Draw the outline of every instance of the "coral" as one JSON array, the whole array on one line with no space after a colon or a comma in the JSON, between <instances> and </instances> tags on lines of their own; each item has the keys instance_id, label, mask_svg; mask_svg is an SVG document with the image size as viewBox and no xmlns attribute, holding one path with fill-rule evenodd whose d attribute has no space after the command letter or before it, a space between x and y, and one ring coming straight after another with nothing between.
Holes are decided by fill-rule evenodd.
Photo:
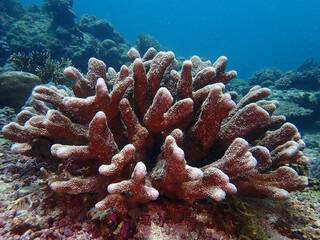
<instances>
[{"instance_id":1,"label":"coral","mask_svg":"<svg viewBox=\"0 0 320 240\"><path fill-rule=\"evenodd\" d=\"M281 101L281 106L277 109L276 114L283 115L285 115L288 121L295 123L296 126L303 127L304 123L305 125L307 120L311 118L313 114L313 110L311 109L306 108L302 107L298 104L289 99ZM282 97L286 95L282 91Z\"/></svg>"},{"instance_id":2,"label":"coral","mask_svg":"<svg viewBox=\"0 0 320 240\"><path fill-rule=\"evenodd\" d=\"M287 120L294 123L301 131L305 132L305 130L317 131L317 126L316 122L320 120L320 91L310 91L293 88L289 90L280 90L274 89L272 92L272 98L282 103L280 107L275 111L275 114L285 114Z\"/></svg>"},{"instance_id":3,"label":"coral","mask_svg":"<svg viewBox=\"0 0 320 240\"><path fill-rule=\"evenodd\" d=\"M150 47L154 48L158 51L161 51L162 49L161 45L160 44L157 40L150 36L146 34L138 34L137 39L135 45L136 45L135 47L141 54L145 54Z\"/></svg>"},{"instance_id":4,"label":"coral","mask_svg":"<svg viewBox=\"0 0 320 240\"><path fill-rule=\"evenodd\" d=\"M20 2L13 0L0 0L0 13L4 13L11 17L17 18L23 16L23 14L24 10L22 5L21 2Z\"/></svg>"},{"instance_id":5,"label":"coral","mask_svg":"<svg viewBox=\"0 0 320 240\"><path fill-rule=\"evenodd\" d=\"M266 86L273 85L275 81L279 79L282 75L282 73L278 70L274 68L264 68L266 69L262 69L256 72L249 78L248 83L251 85L259 85Z\"/></svg>"},{"instance_id":6,"label":"coral","mask_svg":"<svg viewBox=\"0 0 320 240\"><path fill-rule=\"evenodd\" d=\"M320 188L320 154L319 150L320 146L320 142L319 140L320 135L319 131L314 131L316 132L309 132L303 135L307 146L308 147L309 167L309 172L308 176L311 178L317 179L318 183L314 183L316 184L319 190Z\"/></svg>"},{"instance_id":7,"label":"coral","mask_svg":"<svg viewBox=\"0 0 320 240\"><path fill-rule=\"evenodd\" d=\"M318 68L320 67L320 63L315 59L314 58L310 58L306 60L295 70L298 72L308 71L313 69Z\"/></svg>"},{"instance_id":8,"label":"coral","mask_svg":"<svg viewBox=\"0 0 320 240\"><path fill-rule=\"evenodd\" d=\"M0 1L0 65L2 66L13 53L23 53L27 55L33 51L50 53L52 59L70 59L81 71L85 72L87 67L87 62L90 57L94 56L108 63L108 66L112 66L118 70L124 64L129 62L126 56L127 51L130 49L130 43L123 38L107 20L100 20L95 17L83 16L79 16L80 20L75 23L74 14L72 11L72 1L68 0L46 0L41 8L34 7L26 8L14 0L8 1ZM105 39L109 39L115 42L116 45L112 48L105 49L105 47L102 43ZM10 11L15 8L11 4L17 4L17 13ZM1 9L2 5L4 8L2 13Z\"/></svg>"},{"instance_id":9,"label":"coral","mask_svg":"<svg viewBox=\"0 0 320 240\"><path fill-rule=\"evenodd\" d=\"M74 194L99 192L104 198L96 204L96 208L103 210L111 207L120 214L125 214L139 204L155 200L161 193L171 198L192 202L197 199L210 198L216 201L221 201L229 194L235 193L257 197L271 196L280 199L286 199L290 197L289 191L303 189L308 183L307 178L296 173L288 164L307 164L307 159L301 151L305 146L295 126L289 123L283 124L286 119L282 116L272 116L279 103L275 101L262 99L270 95L270 89L254 86L236 105L229 93L224 93L225 85L237 75L235 71L226 72L227 57L221 57L213 64L201 61L197 56L183 63L181 71L168 70L175 59L173 52L157 52L150 48L142 58L136 49L131 49L127 55L133 63L130 67L123 66L118 73L113 69L107 69L104 63L94 58L89 59L87 76L83 76L76 68L68 67L64 71L67 76L73 79L73 97L63 90L52 87L39 86L34 89L32 105L19 113L16 122L6 125L3 129L4 137L16 142L11 149L15 152L49 161L63 161L59 169L65 173L58 179L49 179L49 185L55 192ZM68 161L78 163L78 168L85 167L80 176L72 175L67 168ZM172 80L169 88L163 83ZM51 109L45 103L55 106ZM278 130L267 131L281 126Z\"/></svg>"},{"instance_id":10,"label":"coral","mask_svg":"<svg viewBox=\"0 0 320 240\"><path fill-rule=\"evenodd\" d=\"M43 6L44 11L48 12L52 17L51 28L56 30L59 26L67 29L71 29L72 30L75 26L75 22L74 20L76 17L75 13L72 10L73 0L45 0Z\"/></svg>"},{"instance_id":11,"label":"coral","mask_svg":"<svg viewBox=\"0 0 320 240\"><path fill-rule=\"evenodd\" d=\"M101 20L94 16L83 15L80 20L78 26L81 31L86 32L91 34L96 38L102 41L106 39L110 39L116 42L123 42L125 41L123 37L117 32L112 24L111 24L106 20Z\"/></svg>"},{"instance_id":12,"label":"coral","mask_svg":"<svg viewBox=\"0 0 320 240\"><path fill-rule=\"evenodd\" d=\"M289 71L285 73L280 77L274 81L274 84L277 89L284 89L282 90L291 89L299 89L309 91L319 91L320 87L320 63L318 62L314 59L308 59L300 65L295 71Z\"/></svg>"},{"instance_id":13,"label":"coral","mask_svg":"<svg viewBox=\"0 0 320 240\"><path fill-rule=\"evenodd\" d=\"M315 161L310 170L311 172L311 176L317 179L320 179L320 161L318 160L319 161Z\"/></svg>"},{"instance_id":14,"label":"coral","mask_svg":"<svg viewBox=\"0 0 320 240\"><path fill-rule=\"evenodd\" d=\"M58 84L68 84L69 80L63 73L63 69L71 65L71 61L68 59L61 58L61 61L52 59L50 53L46 52L39 52L33 51L27 55L23 53L13 53L7 61L10 66L17 71L22 71L32 73L38 76L42 81L42 83L46 83L51 82Z\"/></svg>"},{"instance_id":15,"label":"coral","mask_svg":"<svg viewBox=\"0 0 320 240\"><path fill-rule=\"evenodd\" d=\"M294 88L294 83L293 85L292 77L294 76L294 72L293 71L289 71L285 73L279 78L274 82L274 85L276 89L280 89L284 90L286 89L290 89Z\"/></svg>"},{"instance_id":16,"label":"coral","mask_svg":"<svg viewBox=\"0 0 320 240\"><path fill-rule=\"evenodd\" d=\"M302 89L304 90L311 91L318 90L319 92L320 86L320 64L319 66L309 70L306 70L302 72L296 72L292 78L291 80L293 84L294 88Z\"/></svg>"}]
</instances>

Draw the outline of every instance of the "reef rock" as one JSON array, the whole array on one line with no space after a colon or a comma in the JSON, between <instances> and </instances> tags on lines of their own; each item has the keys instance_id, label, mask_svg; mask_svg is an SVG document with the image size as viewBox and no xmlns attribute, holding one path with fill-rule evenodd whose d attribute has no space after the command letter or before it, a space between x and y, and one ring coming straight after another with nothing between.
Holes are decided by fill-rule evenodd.
<instances>
[{"instance_id":1,"label":"reef rock","mask_svg":"<svg viewBox=\"0 0 320 240\"><path fill-rule=\"evenodd\" d=\"M282 73L278 70L274 68L264 68L266 69L262 69L254 73L253 74L249 79L248 81L249 85L256 85L267 86L274 85L274 84L282 75Z\"/></svg>"},{"instance_id":2,"label":"reef rock","mask_svg":"<svg viewBox=\"0 0 320 240\"><path fill-rule=\"evenodd\" d=\"M8 57L14 53L23 53L27 54L33 51L44 53L49 53L53 59L69 59L84 72L89 57L94 56L106 62L116 69L120 69L122 65L128 63L126 56L130 43L123 38L107 20L100 20L95 17L85 15L81 17L79 22L75 21L75 15L72 9L72 1L68 0L46 0L41 8L35 6L28 8L24 8L17 0L12 0L4 2L0 2L0 41L1 45L0 52L0 65L4 64ZM114 41L115 45L111 50L103 48L102 43L106 38Z\"/></svg>"},{"instance_id":3,"label":"reef rock","mask_svg":"<svg viewBox=\"0 0 320 240\"><path fill-rule=\"evenodd\" d=\"M273 68L269 68L261 70L253 74L249 81L249 85L258 84L262 86L269 86L272 90L272 98L282 103L279 109L274 114L284 114L287 118L288 121L292 122L302 130L313 130L315 126L320 119L320 63L313 59L308 59L299 67L294 71L288 71L283 74L279 71Z\"/></svg>"},{"instance_id":4,"label":"reef rock","mask_svg":"<svg viewBox=\"0 0 320 240\"><path fill-rule=\"evenodd\" d=\"M41 81L39 77L33 74L25 72L19 71L11 71L0 74L0 107L8 106L14 108L18 112L28 98L33 88L37 85L41 84Z\"/></svg>"},{"instance_id":5,"label":"reef rock","mask_svg":"<svg viewBox=\"0 0 320 240\"><path fill-rule=\"evenodd\" d=\"M174 199L179 199L191 202L197 199L210 198L216 201L221 201L229 194L239 194L256 197L270 196L279 199L286 199L290 197L289 191L305 188L309 180L291 168L288 164L307 164L307 159L301 152L305 146L295 126L285 122L285 116L272 116L279 103L275 101L262 99L270 95L270 89L255 86L236 104L224 90L227 83L237 75L235 71L225 72L227 57L220 57L213 65L208 61L204 63L196 56L184 62L181 71L169 70L175 61L174 52L158 52L151 48L142 56L133 48L127 54L132 63L130 67L123 66L118 73L112 68L107 69L104 63L94 58L89 59L87 76L83 76L76 68L69 67L64 70L65 74L73 79L73 95L53 87L38 86L33 90L31 106L18 113L17 122L12 122L3 128L4 137L16 142L11 148L14 152L48 161L60 161L60 179L48 177L50 188L55 192L72 194L89 193L100 193L96 207L100 210L111 208L122 215L142 204L156 199L162 194Z\"/></svg>"}]
</instances>

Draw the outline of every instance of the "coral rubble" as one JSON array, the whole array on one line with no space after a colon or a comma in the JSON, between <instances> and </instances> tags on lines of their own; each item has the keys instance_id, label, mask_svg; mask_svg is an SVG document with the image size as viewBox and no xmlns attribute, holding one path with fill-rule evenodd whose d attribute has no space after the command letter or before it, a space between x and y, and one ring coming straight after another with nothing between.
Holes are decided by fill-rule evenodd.
<instances>
[{"instance_id":1,"label":"coral rubble","mask_svg":"<svg viewBox=\"0 0 320 240\"><path fill-rule=\"evenodd\" d=\"M99 210L112 208L120 214L124 214L138 205L157 199L160 194L176 199L192 202L197 199L208 198L218 201L223 200L227 194L237 194L259 197L271 196L281 200L289 198L289 192L306 187L308 183L306 176L301 176L288 165L293 164L307 164L307 159L301 152L305 146L295 126L285 122L285 116L272 116L279 103L275 101L262 99L270 95L270 89L255 86L236 104L228 93L224 93L225 85L237 75L235 71L225 72L227 57L221 57L212 65L205 64L196 56L183 63L181 71L171 70L175 60L174 52L157 52L151 47L142 58L136 49L130 49L128 56L132 63L129 67L123 66L118 73L112 68L107 69L104 63L94 58L89 59L87 76L84 76L74 67L65 68L65 74L73 79L73 96L69 95L66 91L52 87L37 86L34 90L31 105L18 114L17 121L6 125L3 129L4 137L16 142L11 148L14 152L48 161L61 161L59 178L49 179L50 188L56 192L74 194L99 192L102 197L96 205ZM72 171L67 165L73 163Z\"/></svg>"}]
</instances>

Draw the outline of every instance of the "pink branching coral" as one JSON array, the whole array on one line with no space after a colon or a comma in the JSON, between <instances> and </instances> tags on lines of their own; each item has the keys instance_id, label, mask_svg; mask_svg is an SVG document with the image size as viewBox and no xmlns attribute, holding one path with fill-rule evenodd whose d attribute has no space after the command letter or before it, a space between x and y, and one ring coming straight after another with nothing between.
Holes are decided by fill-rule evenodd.
<instances>
[{"instance_id":1,"label":"pink branching coral","mask_svg":"<svg viewBox=\"0 0 320 240\"><path fill-rule=\"evenodd\" d=\"M18 114L16 122L6 125L3 129L4 137L16 142L11 148L14 152L47 160L61 161L61 179L49 181L51 189L56 192L73 194L98 192L104 195L104 199L98 202L95 207L101 210L111 208L123 214L139 205L156 199L162 194L174 199L179 199L191 202L197 199L208 198L218 201L223 200L227 194L241 194L256 197L271 196L280 199L289 199L289 191L304 188L308 183L307 177L299 176L288 164L307 164L307 159L301 152L305 146L294 124L285 123L285 116L271 116L279 104L275 101L262 99L270 95L270 90L259 86L253 87L236 105L229 93L224 93L225 85L237 75L235 71L225 72L227 58L221 56L212 66L209 61L203 62L196 56L182 64L181 72L173 69L177 64L173 52L156 52L151 47L142 58L134 48L127 55L133 63L130 67L123 66L118 74L112 67L107 70L104 63L94 58L89 59L88 73L84 76L74 67L65 68L65 74L73 79L73 96L68 95L66 91L52 87L37 86L34 90L31 105ZM67 166L71 163L78 163L78 171L70 172Z\"/></svg>"}]
</instances>

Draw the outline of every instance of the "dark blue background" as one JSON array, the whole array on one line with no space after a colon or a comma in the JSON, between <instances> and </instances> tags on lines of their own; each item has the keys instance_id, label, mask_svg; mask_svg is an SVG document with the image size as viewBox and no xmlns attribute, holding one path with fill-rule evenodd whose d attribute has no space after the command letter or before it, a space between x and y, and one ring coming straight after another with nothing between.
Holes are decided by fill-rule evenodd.
<instances>
[{"instance_id":1,"label":"dark blue background","mask_svg":"<svg viewBox=\"0 0 320 240\"><path fill-rule=\"evenodd\" d=\"M177 55L186 57L197 55L214 60L221 55L227 56L229 60L228 68L237 70L240 78L247 78L255 71L265 67L275 67L283 71L293 70L308 58L313 57L320 60L320 0L226 0L222 1L210 0L156 0L74 0L74 10L78 17L84 14L94 15L100 18L108 19L124 37L134 44L137 34L146 33L157 39L163 46L172 50ZM24 0L28 5L34 2L42 4L41 0Z\"/></svg>"}]
</instances>

